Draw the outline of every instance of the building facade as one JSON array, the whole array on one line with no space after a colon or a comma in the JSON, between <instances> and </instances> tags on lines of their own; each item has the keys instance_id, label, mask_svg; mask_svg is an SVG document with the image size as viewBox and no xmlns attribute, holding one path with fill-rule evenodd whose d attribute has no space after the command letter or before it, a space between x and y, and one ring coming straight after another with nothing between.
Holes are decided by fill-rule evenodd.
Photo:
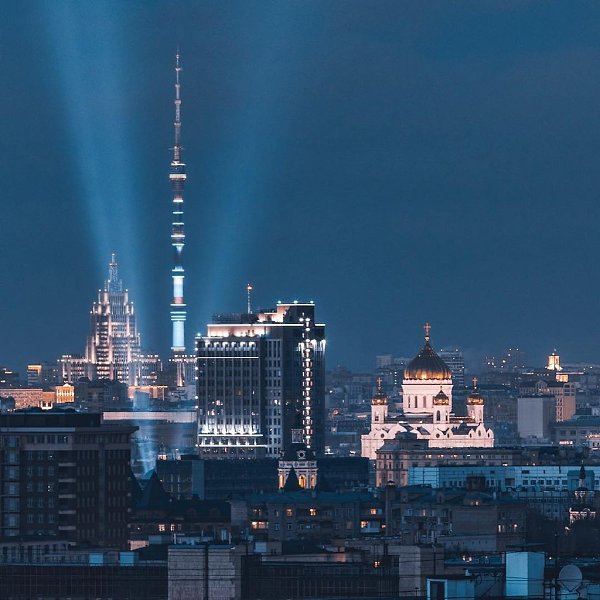
<instances>
[{"instance_id":1,"label":"building facade","mask_svg":"<svg viewBox=\"0 0 600 600\"><path fill-rule=\"evenodd\" d=\"M422 481L415 479L413 474L418 467L439 467L459 464L472 466L479 465L495 465L499 466L518 464L523 460L521 451L517 448L430 448L426 440L417 438L409 433L404 433L391 440L387 440L376 452L376 486L381 487L391 483L397 486L405 486L409 484L430 484L434 487L440 487L428 481Z\"/></svg>"},{"instance_id":2,"label":"building facade","mask_svg":"<svg viewBox=\"0 0 600 600\"><path fill-rule=\"evenodd\" d=\"M524 396L520 396L517 401L517 420L518 432L521 439L532 443L549 442L551 437L551 427L556 418L556 398L551 394L547 394L539 393L534 395Z\"/></svg>"},{"instance_id":3,"label":"building facade","mask_svg":"<svg viewBox=\"0 0 600 600\"><path fill-rule=\"evenodd\" d=\"M217 458L278 457L285 448L297 411L302 415L303 441L317 454L322 453L324 448L325 390L325 326L315 322L315 303L279 303L274 310L217 316L214 323L208 325L207 335L196 338L197 366L198 426L198 450L201 455Z\"/></svg>"},{"instance_id":4,"label":"building facade","mask_svg":"<svg viewBox=\"0 0 600 600\"><path fill-rule=\"evenodd\" d=\"M88 542L104 546L123 547L127 541L127 523L131 497L130 458L130 437L136 428L102 424L99 414L84 414L54 409L49 411L32 410L0 415L0 467L3 484L0 530L0 538L14 538L18 536L33 536L53 538L79 543Z\"/></svg>"}]
</instances>

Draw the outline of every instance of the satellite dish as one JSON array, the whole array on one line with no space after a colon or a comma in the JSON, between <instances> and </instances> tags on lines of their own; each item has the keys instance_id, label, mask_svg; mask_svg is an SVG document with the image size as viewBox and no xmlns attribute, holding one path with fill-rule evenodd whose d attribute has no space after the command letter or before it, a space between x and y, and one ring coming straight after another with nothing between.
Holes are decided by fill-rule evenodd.
<instances>
[{"instance_id":1,"label":"satellite dish","mask_svg":"<svg viewBox=\"0 0 600 600\"><path fill-rule=\"evenodd\" d=\"M558 582L562 589L570 593L574 593L581 584L583 579L581 571L576 565L566 565L559 572Z\"/></svg>"}]
</instances>

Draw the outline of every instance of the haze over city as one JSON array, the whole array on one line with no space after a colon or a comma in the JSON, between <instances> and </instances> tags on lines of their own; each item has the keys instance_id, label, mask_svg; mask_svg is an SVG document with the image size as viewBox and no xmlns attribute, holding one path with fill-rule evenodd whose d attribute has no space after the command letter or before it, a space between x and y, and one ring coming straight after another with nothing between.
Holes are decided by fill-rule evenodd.
<instances>
[{"instance_id":1,"label":"haze over city","mask_svg":"<svg viewBox=\"0 0 600 600\"><path fill-rule=\"evenodd\" d=\"M0 98L2 207L0 314L0 362L22 366L33 357L52 360L64 352L79 351L88 327L88 307L105 277L111 251L115 251L136 308L144 346L164 353L169 345L169 182L166 173L172 142L172 66L177 46L183 63L183 142L188 170L186 193L187 345L217 311L245 309L245 283L253 282L255 305L269 307L279 300L315 300L328 327L328 364L371 369L376 353L413 354L420 345L422 322L432 321L435 346L458 345L473 357L519 344L538 362L556 346L566 360L600 359L597 265L600 174L597 164L600 144L598 3L470 2L277 2L72 3L52 1L8 3L2 8L0 68L6 91Z\"/></svg>"}]
</instances>

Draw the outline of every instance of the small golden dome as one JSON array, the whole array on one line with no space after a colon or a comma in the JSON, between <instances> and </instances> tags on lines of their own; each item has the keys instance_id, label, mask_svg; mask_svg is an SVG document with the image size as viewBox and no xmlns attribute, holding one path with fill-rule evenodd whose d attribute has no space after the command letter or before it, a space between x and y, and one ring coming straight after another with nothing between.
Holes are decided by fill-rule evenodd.
<instances>
[{"instance_id":1,"label":"small golden dome","mask_svg":"<svg viewBox=\"0 0 600 600\"><path fill-rule=\"evenodd\" d=\"M449 405L449 397L444 393L442 389L440 389L440 390L433 399L433 404L436 405Z\"/></svg>"},{"instance_id":2,"label":"small golden dome","mask_svg":"<svg viewBox=\"0 0 600 600\"><path fill-rule=\"evenodd\" d=\"M388 396L383 392L382 385L383 380L380 376L377 380L377 389L375 394L372 399L372 405L384 405L388 404Z\"/></svg>"},{"instance_id":3,"label":"small golden dome","mask_svg":"<svg viewBox=\"0 0 600 600\"><path fill-rule=\"evenodd\" d=\"M484 399L478 391L477 386L478 379L475 376L473 379L473 390L468 396L466 401L467 405L484 405Z\"/></svg>"},{"instance_id":4,"label":"small golden dome","mask_svg":"<svg viewBox=\"0 0 600 600\"><path fill-rule=\"evenodd\" d=\"M484 399L476 390L469 395L466 402L470 405L483 405L484 403Z\"/></svg>"}]
</instances>

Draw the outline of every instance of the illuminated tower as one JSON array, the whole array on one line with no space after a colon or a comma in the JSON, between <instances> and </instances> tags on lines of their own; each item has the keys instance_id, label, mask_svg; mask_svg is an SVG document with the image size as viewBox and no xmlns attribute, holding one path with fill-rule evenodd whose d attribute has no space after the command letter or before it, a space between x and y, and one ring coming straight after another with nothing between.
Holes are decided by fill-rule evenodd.
<instances>
[{"instance_id":1,"label":"illuminated tower","mask_svg":"<svg viewBox=\"0 0 600 600\"><path fill-rule=\"evenodd\" d=\"M185 334L186 306L184 298L184 271L182 255L185 241L183 211L184 204L183 193L186 179L185 164L181 158L182 149L181 142L181 115L180 74L181 70L179 53L177 52L175 70L176 75L175 88L175 110L173 155L169 177L171 184L173 196L172 201L172 211L173 219L172 223L171 240L174 251L174 261L172 271L173 297L171 302L172 342L173 357L177 367L177 386L185 386Z\"/></svg>"},{"instance_id":2,"label":"illuminated tower","mask_svg":"<svg viewBox=\"0 0 600 600\"><path fill-rule=\"evenodd\" d=\"M86 348L85 360L91 368L91 375L100 379L114 379L130 385L138 385L140 375L140 336L138 332L133 304L129 299L128 290L123 289L122 281L119 277L116 256L113 252L109 266L109 276L99 294L90 311L91 329Z\"/></svg>"}]
</instances>

